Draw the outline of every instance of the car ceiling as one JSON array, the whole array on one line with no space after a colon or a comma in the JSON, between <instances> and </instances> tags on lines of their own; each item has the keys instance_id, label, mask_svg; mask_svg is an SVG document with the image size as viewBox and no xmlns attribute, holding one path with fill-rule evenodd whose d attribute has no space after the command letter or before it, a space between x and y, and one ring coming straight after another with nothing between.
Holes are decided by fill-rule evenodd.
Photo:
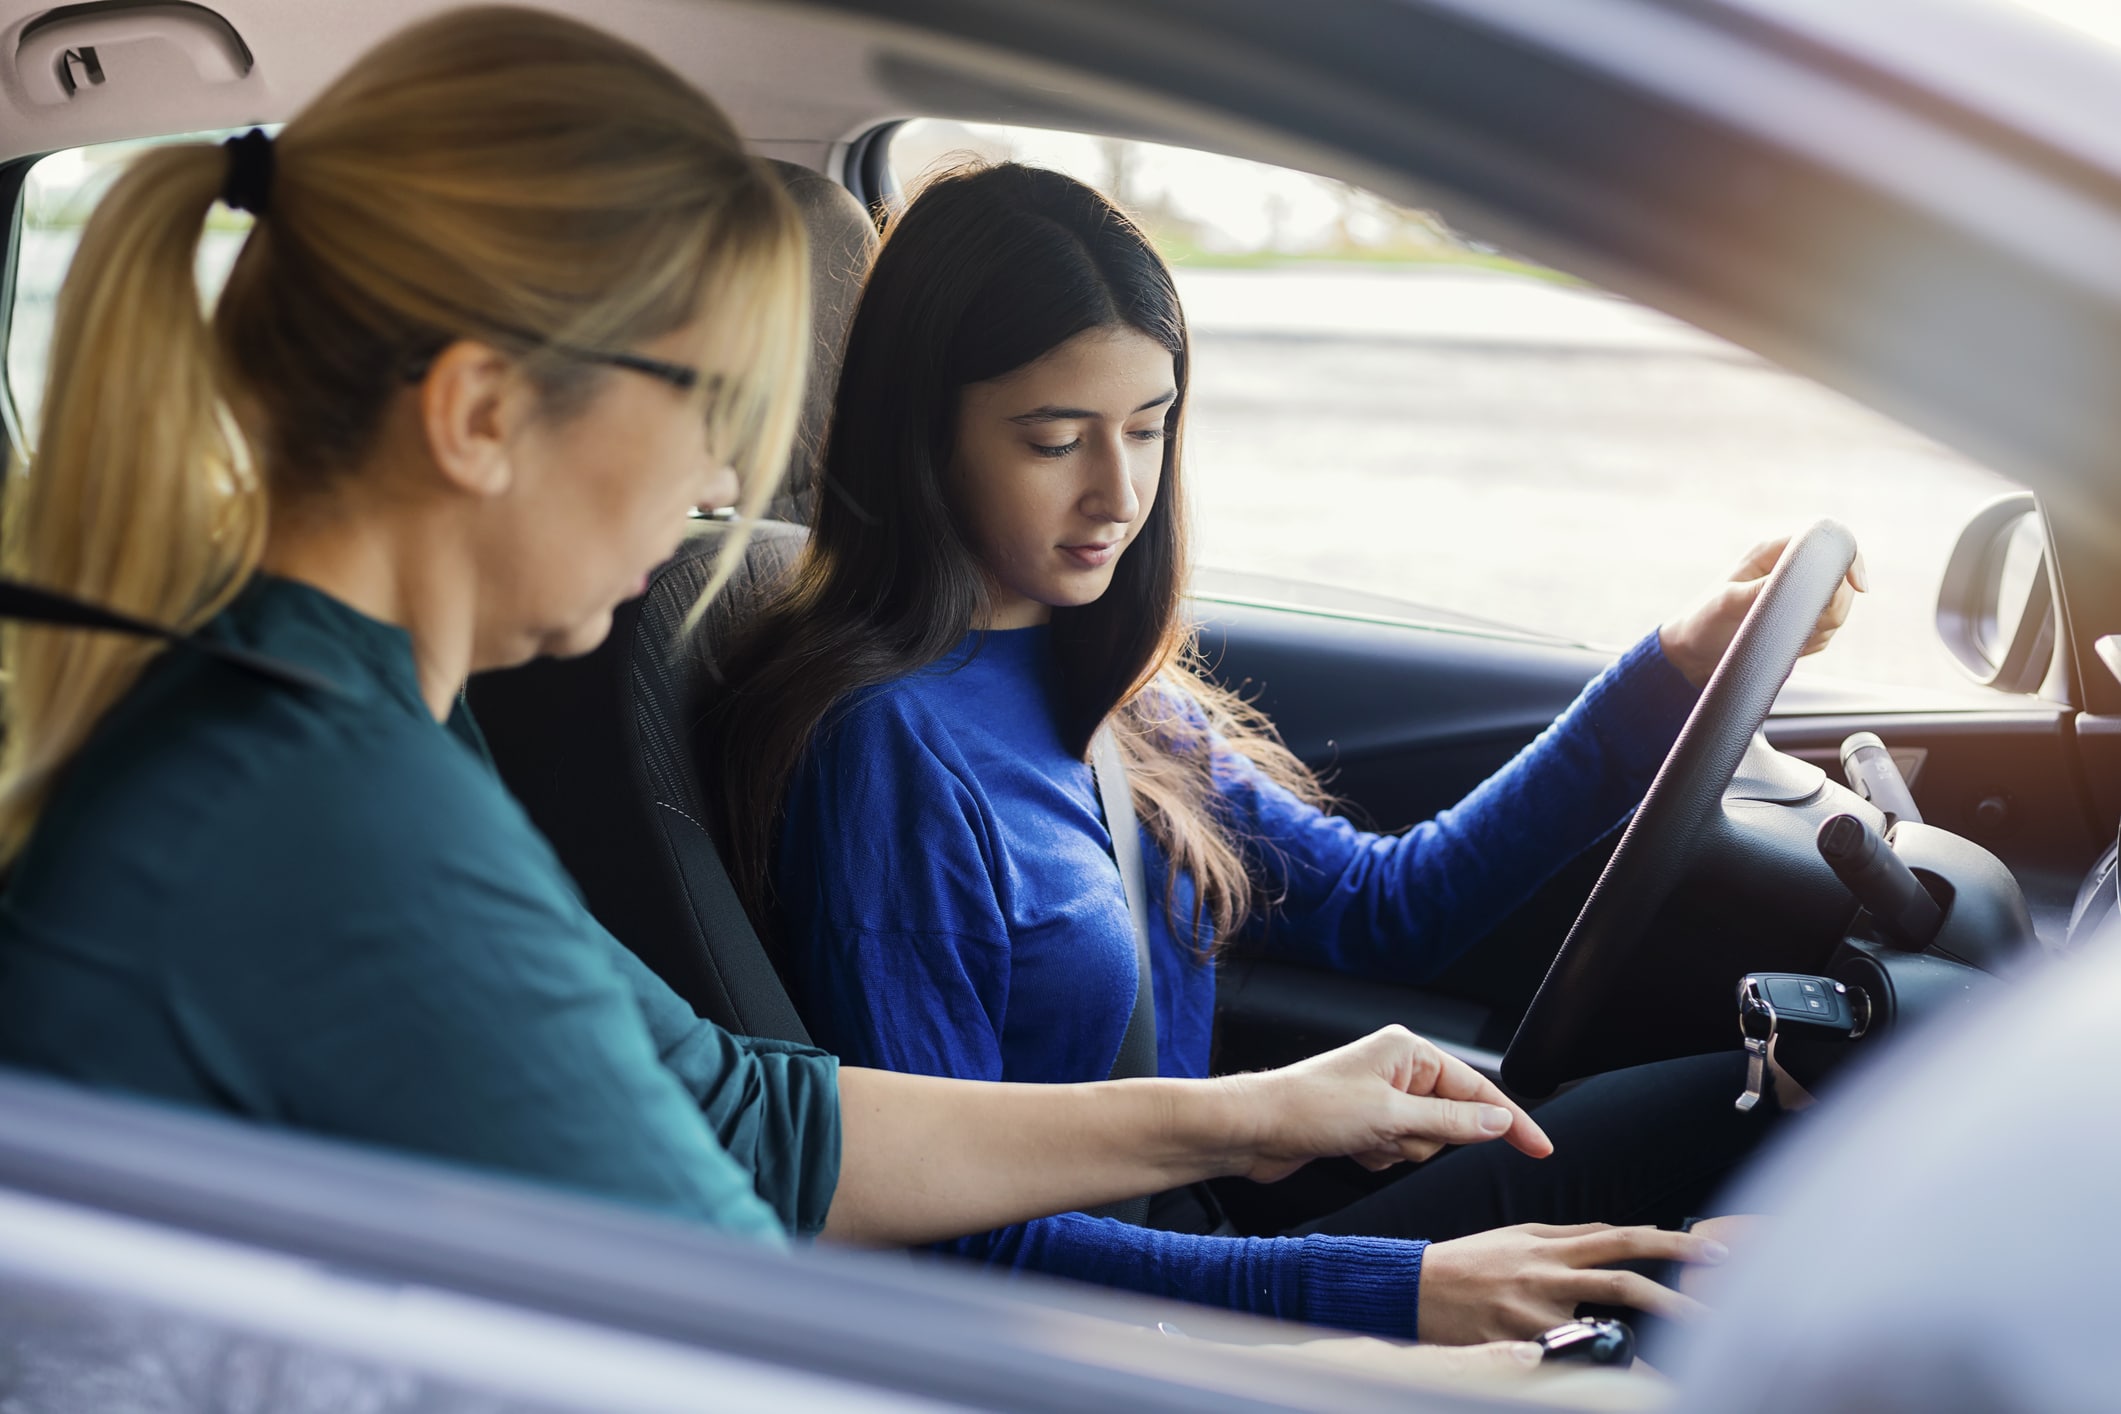
<instances>
[{"instance_id":1,"label":"car ceiling","mask_svg":"<svg viewBox=\"0 0 2121 1414\"><path fill-rule=\"evenodd\" d=\"M2090 640L2121 629L2121 397L2121 137L2121 104L2107 64L1974 0L1865 0L1860 23L1824 0L825 0L803 5L693 0L606 0L558 6L640 42L714 96L761 152L826 170L847 141L894 117L933 114L1157 137L1339 175L1400 199L1439 207L1465 229L1673 313L1865 401L2036 488L2070 576L2066 631L2083 704L2121 716L2121 684L2095 665ZM215 7L249 44L257 67L239 83L86 91L66 103L35 104L19 73L0 61L0 158L139 135L284 119L367 46L448 0L222 0ZM0 55L11 55L39 9L0 0Z\"/></svg>"},{"instance_id":2,"label":"car ceiling","mask_svg":"<svg viewBox=\"0 0 2121 1414\"><path fill-rule=\"evenodd\" d=\"M745 134L775 149L801 146L822 155L833 143L900 111L869 77L871 39L846 24L788 7L700 3L696 0L599 0L594 4L546 4L539 7L570 13L641 43L717 99ZM37 104L11 62L0 73L0 157L13 157L119 138L283 120L298 110L354 58L389 34L432 14L459 7L457 0L365 0L357 5L328 0L215 0L210 8L233 25L257 61L250 76L232 85L158 85L147 91L85 90L65 104ZM7 0L0 4L0 55L15 55L24 29L51 7Z\"/></svg>"}]
</instances>

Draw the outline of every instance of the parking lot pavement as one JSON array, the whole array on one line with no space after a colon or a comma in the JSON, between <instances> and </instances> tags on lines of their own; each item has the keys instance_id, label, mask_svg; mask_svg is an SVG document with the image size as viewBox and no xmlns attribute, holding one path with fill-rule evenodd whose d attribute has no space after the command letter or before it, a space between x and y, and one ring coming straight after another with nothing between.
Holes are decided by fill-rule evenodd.
<instances>
[{"instance_id":1,"label":"parking lot pavement","mask_svg":"<svg viewBox=\"0 0 2121 1414\"><path fill-rule=\"evenodd\" d=\"M1194 389L1187 454L1202 563L1384 594L1619 647L1692 604L1755 542L1831 515L1857 532L1874 586L1836 643L1801 671L1957 693L1969 687L1934 635L1934 597L1945 560L1965 519L2012 483L1844 398L1671 319L1595 292L1511 276L1416 270L1303 269L1179 271L1194 338Z\"/></svg>"}]
</instances>

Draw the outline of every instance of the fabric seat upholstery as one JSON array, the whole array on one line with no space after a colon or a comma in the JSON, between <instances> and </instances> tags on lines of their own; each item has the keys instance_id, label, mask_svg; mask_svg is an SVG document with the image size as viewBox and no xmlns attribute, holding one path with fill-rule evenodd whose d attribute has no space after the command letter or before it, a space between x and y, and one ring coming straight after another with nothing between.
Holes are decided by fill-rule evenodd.
<instances>
[{"instance_id":1,"label":"fabric seat upholstery","mask_svg":"<svg viewBox=\"0 0 2121 1414\"><path fill-rule=\"evenodd\" d=\"M772 509L774 518L806 525L815 498L841 353L879 237L872 217L843 185L806 168L778 161L769 163L781 178L803 218L808 233L813 337L804 408L793 456Z\"/></svg>"}]
</instances>

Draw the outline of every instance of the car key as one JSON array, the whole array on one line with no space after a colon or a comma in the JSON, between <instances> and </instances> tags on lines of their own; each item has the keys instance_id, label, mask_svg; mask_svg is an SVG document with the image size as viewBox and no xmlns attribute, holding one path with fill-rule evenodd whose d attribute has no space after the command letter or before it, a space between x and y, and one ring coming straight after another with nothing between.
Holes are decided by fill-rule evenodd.
<instances>
[{"instance_id":1,"label":"car key","mask_svg":"<svg viewBox=\"0 0 2121 1414\"><path fill-rule=\"evenodd\" d=\"M1739 1112L1750 1112L1765 1095L1769 1047L1778 1034L1809 1039L1854 1040L1863 1036L1871 1017L1870 997L1860 988L1853 988L1831 978L1816 975L1765 972L1745 974L1737 988L1741 1032L1748 1061L1746 1088L1734 1105Z\"/></svg>"},{"instance_id":2,"label":"car key","mask_svg":"<svg viewBox=\"0 0 2121 1414\"><path fill-rule=\"evenodd\" d=\"M1542 1350L1542 1363L1570 1361L1609 1366L1627 1366L1633 1359L1636 1337L1628 1324L1620 1319L1574 1319L1545 1331L1536 1339Z\"/></svg>"}]
</instances>

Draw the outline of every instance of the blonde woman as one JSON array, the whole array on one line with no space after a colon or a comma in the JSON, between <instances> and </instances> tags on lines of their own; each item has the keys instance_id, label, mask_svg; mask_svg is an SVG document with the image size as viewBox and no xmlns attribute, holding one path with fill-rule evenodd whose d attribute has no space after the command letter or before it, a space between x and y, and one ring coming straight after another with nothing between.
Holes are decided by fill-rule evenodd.
<instances>
[{"instance_id":1,"label":"blonde woman","mask_svg":"<svg viewBox=\"0 0 2121 1414\"><path fill-rule=\"evenodd\" d=\"M691 506L764 501L786 452L804 355L804 252L792 208L711 104L635 48L551 15L490 8L430 21L375 49L273 139L161 147L137 160L94 213L61 297L41 434L7 494L6 566L12 576L273 660L280 676L118 635L39 627L9 630L0 842L12 874L0 908L0 1060L89 1082L545 1180L776 1241L788 1233L912 1243L1232 1170L1271 1179L1316 1154L1352 1152L1380 1164L1498 1133L1536 1153L1542 1136L1502 1095L1401 1031L1308 1065L1227 1085L983 1086L856 1070L808 1048L736 1038L700 1020L586 914L549 850L498 784L457 698L469 672L594 646L613 610L677 544ZM210 320L192 277L202 224L218 199L258 217Z\"/></svg>"}]
</instances>

